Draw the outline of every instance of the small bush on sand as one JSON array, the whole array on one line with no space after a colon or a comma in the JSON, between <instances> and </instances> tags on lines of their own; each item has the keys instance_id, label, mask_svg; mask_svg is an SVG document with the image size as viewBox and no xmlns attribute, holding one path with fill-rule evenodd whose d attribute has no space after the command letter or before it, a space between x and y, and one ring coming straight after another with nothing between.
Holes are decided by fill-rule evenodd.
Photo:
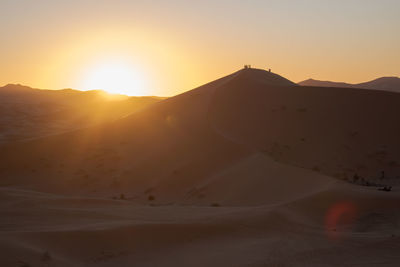
<instances>
[{"instance_id":1,"label":"small bush on sand","mask_svg":"<svg viewBox=\"0 0 400 267\"><path fill-rule=\"evenodd\" d=\"M321 170L318 166L314 166L312 169L313 171L320 172Z\"/></svg>"}]
</instances>

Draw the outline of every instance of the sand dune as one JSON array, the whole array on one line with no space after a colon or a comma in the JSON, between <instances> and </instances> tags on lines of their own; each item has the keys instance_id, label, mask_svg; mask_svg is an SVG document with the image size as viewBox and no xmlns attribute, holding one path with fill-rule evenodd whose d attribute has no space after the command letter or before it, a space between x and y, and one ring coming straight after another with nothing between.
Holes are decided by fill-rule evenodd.
<instances>
[{"instance_id":1,"label":"sand dune","mask_svg":"<svg viewBox=\"0 0 400 267\"><path fill-rule=\"evenodd\" d=\"M278 75L261 70L245 69L180 95L161 101L121 119L96 126L34 140L2 145L0 155L0 212L0 250L0 262L6 266L308 266L398 265L400 258L395 252L400 248L400 209L397 204L400 199L396 177L400 172L396 159L400 158L398 118L400 98L396 93L350 89L300 87ZM378 191L376 187L361 186L349 183L354 173L369 179L394 186L392 192ZM382 169L386 171L384 179L377 179Z\"/></svg>"},{"instance_id":2,"label":"sand dune","mask_svg":"<svg viewBox=\"0 0 400 267\"><path fill-rule=\"evenodd\" d=\"M277 160L312 169L340 178L350 178L356 173L370 179L379 176L381 171L386 171L389 177L398 177L400 172L398 163L400 147L396 137L400 135L400 125L396 114L400 112L399 104L400 96L394 93L353 89L333 88L297 87L266 86L243 75L235 83L219 89L215 95L210 111L212 123L219 133L233 141L268 153Z\"/></svg>"}]
</instances>

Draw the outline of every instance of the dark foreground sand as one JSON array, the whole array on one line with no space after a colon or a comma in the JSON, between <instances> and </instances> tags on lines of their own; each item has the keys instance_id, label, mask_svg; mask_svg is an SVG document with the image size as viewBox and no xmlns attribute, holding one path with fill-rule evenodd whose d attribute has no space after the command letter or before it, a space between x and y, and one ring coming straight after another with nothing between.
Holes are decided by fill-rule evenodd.
<instances>
[{"instance_id":1,"label":"dark foreground sand","mask_svg":"<svg viewBox=\"0 0 400 267\"><path fill-rule=\"evenodd\" d=\"M387 193L340 183L333 183L319 191L290 201L258 206L225 206L215 207L178 204L158 207L156 200L152 206L129 201L98 198L71 197L3 187L0 192L1 205L0 230L0 266L311 266L398 266L400 259L400 224L399 192Z\"/></svg>"}]
</instances>

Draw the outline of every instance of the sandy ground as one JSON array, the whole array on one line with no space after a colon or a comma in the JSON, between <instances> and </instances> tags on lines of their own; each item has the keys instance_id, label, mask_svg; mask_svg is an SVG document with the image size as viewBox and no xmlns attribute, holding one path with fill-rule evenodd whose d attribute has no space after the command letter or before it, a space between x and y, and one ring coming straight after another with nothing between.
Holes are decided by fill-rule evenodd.
<instances>
[{"instance_id":1,"label":"sandy ground","mask_svg":"<svg viewBox=\"0 0 400 267\"><path fill-rule=\"evenodd\" d=\"M180 204L168 205L144 205L130 201L99 198L75 197L43 193L12 188L1 188L0 247L0 261L3 266L311 266L398 266L400 259L398 252L400 248L400 223L399 192L388 193L341 183L328 184L322 191L286 201L254 206L222 206L216 207Z\"/></svg>"}]
</instances>

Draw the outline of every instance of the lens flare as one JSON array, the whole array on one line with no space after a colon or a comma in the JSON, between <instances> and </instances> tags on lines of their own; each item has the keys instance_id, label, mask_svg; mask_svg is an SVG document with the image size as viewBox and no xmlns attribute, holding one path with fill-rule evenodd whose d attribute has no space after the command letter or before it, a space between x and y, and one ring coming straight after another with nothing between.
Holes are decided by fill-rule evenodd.
<instances>
[{"instance_id":1,"label":"lens flare","mask_svg":"<svg viewBox=\"0 0 400 267\"><path fill-rule=\"evenodd\" d=\"M343 226L351 227L356 219L357 211L355 204L351 202L347 201L339 202L332 205L328 210L325 217L325 229L328 236L333 239L337 239L341 237L341 235L337 228L341 227L345 227Z\"/></svg>"}]
</instances>

